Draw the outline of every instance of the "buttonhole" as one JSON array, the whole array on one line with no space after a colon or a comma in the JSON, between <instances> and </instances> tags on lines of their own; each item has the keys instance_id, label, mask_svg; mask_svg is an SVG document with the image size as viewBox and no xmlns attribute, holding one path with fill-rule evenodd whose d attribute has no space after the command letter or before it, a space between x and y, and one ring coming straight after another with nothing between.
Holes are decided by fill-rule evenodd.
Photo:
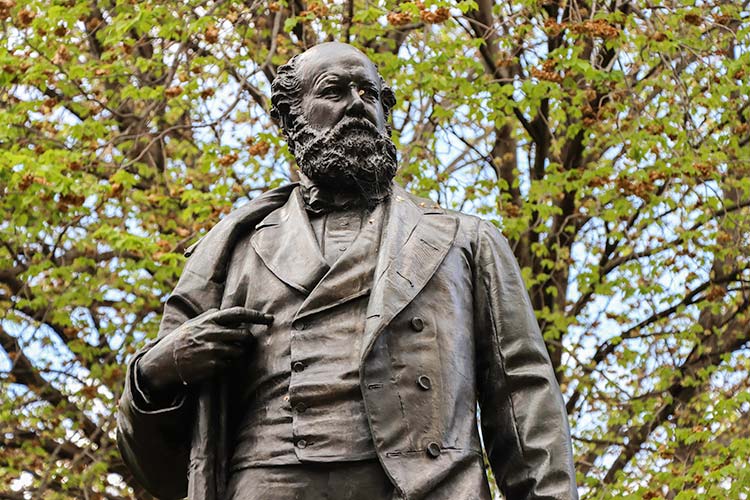
<instances>
[{"instance_id":1,"label":"buttonhole","mask_svg":"<svg viewBox=\"0 0 750 500\"><path fill-rule=\"evenodd\" d=\"M420 241L434 250L439 250L439 248L422 238L420 238Z\"/></svg>"},{"instance_id":2,"label":"buttonhole","mask_svg":"<svg viewBox=\"0 0 750 500\"><path fill-rule=\"evenodd\" d=\"M409 283L411 287L414 287L414 285L410 279L403 275L398 271L395 272L398 274L398 275Z\"/></svg>"}]
</instances>

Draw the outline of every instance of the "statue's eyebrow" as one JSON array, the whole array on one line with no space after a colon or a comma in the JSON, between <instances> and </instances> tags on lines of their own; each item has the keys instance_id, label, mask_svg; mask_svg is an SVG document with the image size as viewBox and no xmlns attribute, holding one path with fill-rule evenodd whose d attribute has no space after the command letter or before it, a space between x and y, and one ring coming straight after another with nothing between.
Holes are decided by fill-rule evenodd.
<instances>
[{"instance_id":1,"label":"statue's eyebrow","mask_svg":"<svg viewBox=\"0 0 750 500\"><path fill-rule=\"evenodd\" d=\"M369 79L364 79L357 83L361 88L363 87L372 90L377 91L379 90L379 86L373 81Z\"/></svg>"},{"instance_id":2,"label":"statue's eyebrow","mask_svg":"<svg viewBox=\"0 0 750 500\"><path fill-rule=\"evenodd\" d=\"M325 84L330 82L335 83L339 83L342 77L335 73L324 73L315 78L313 85L314 88L318 88Z\"/></svg>"}]
</instances>

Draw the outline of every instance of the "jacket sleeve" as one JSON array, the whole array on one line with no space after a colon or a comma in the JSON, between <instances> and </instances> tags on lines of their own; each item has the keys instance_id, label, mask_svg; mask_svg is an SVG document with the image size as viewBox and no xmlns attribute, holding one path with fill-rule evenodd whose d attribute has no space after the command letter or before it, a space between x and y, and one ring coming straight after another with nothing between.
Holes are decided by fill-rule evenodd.
<instances>
[{"instance_id":1,"label":"jacket sleeve","mask_svg":"<svg viewBox=\"0 0 750 500\"><path fill-rule=\"evenodd\" d=\"M201 264L201 259L197 255L188 260L178 283L166 303L157 340L147 345L137 353L129 363L124 390L119 403L117 419L117 442L123 459L139 483L154 496L163 500L184 498L187 492L192 432L196 409L196 397L189 389L183 394L177 394L172 402L156 405L148 400L147 396L138 384L137 367L138 360L156 343L186 321L213 307L217 307L223 288L217 283L197 272Z\"/></svg>"},{"instance_id":2,"label":"jacket sleeve","mask_svg":"<svg viewBox=\"0 0 750 500\"><path fill-rule=\"evenodd\" d=\"M490 464L501 489L508 500L562 500L577 499L570 435L563 399L516 261L507 241L491 223L482 220L479 224L475 248L475 331L477 346L477 382L483 440Z\"/></svg>"},{"instance_id":3,"label":"jacket sleeve","mask_svg":"<svg viewBox=\"0 0 750 500\"><path fill-rule=\"evenodd\" d=\"M189 461L191 436L190 432L195 404L191 395L180 395L170 404L160 407L149 402L139 387L137 379L137 361L147 350L147 348L138 353L130 363L127 372L125 386L118 409L117 422L117 441L121 456L140 485L157 498L164 500L184 498L187 490L187 469Z\"/></svg>"}]
</instances>

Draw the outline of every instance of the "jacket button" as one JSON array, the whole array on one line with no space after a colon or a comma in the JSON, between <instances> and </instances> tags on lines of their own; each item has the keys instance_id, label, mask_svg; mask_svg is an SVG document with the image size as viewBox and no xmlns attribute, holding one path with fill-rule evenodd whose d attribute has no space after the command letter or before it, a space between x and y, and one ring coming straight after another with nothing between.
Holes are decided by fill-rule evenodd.
<instances>
[{"instance_id":1,"label":"jacket button","mask_svg":"<svg viewBox=\"0 0 750 500\"><path fill-rule=\"evenodd\" d=\"M418 332L423 330L424 326L424 322L421 317L415 316L417 317L412 318L410 322L412 329Z\"/></svg>"},{"instance_id":2,"label":"jacket button","mask_svg":"<svg viewBox=\"0 0 750 500\"><path fill-rule=\"evenodd\" d=\"M422 389L426 391L426 390L430 390L432 386L431 380L428 376L424 375L420 375L417 380L417 385Z\"/></svg>"},{"instance_id":3,"label":"jacket button","mask_svg":"<svg viewBox=\"0 0 750 500\"><path fill-rule=\"evenodd\" d=\"M297 361L292 364L292 370L296 372L300 372L304 371L305 367L306 367L304 363L300 361Z\"/></svg>"},{"instance_id":4,"label":"jacket button","mask_svg":"<svg viewBox=\"0 0 750 500\"><path fill-rule=\"evenodd\" d=\"M307 446L307 444L306 440L302 439L300 439L295 443L298 448L303 449Z\"/></svg>"},{"instance_id":5,"label":"jacket button","mask_svg":"<svg viewBox=\"0 0 750 500\"><path fill-rule=\"evenodd\" d=\"M435 442L430 442L427 446L427 452L429 456L433 458L437 458L441 453L441 449L439 444Z\"/></svg>"},{"instance_id":6,"label":"jacket button","mask_svg":"<svg viewBox=\"0 0 750 500\"><path fill-rule=\"evenodd\" d=\"M298 413L303 413L307 408L307 407L304 402L299 402L294 406L294 410Z\"/></svg>"},{"instance_id":7,"label":"jacket button","mask_svg":"<svg viewBox=\"0 0 750 500\"><path fill-rule=\"evenodd\" d=\"M296 330L299 331L304 330L306 326L304 322L300 320L296 320L292 323L292 327Z\"/></svg>"}]
</instances>

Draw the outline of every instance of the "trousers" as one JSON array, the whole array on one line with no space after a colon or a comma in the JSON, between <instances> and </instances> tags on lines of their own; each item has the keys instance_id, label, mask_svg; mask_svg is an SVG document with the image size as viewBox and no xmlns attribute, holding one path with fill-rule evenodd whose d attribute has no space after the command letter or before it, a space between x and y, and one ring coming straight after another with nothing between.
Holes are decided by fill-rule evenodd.
<instances>
[{"instance_id":1,"label":"trousers","mask_svg":"<svg viewBox=\"0 0 750 500\"><path fill-rule=\"evenodd\" d=\"M395 500L394 488L377 459L352 462L314 463L305 464L251 467L234 471L229 477L228 491L228 500Z\"/></svg>"}]
</instances>

